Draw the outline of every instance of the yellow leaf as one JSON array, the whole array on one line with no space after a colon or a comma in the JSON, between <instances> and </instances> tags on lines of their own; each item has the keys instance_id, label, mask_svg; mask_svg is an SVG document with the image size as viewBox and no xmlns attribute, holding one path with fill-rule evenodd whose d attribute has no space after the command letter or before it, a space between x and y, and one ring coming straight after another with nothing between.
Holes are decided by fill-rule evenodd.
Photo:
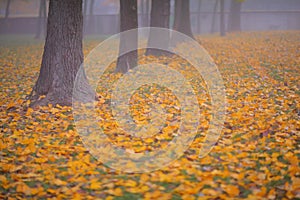
<instances>
[{"instance_id":1,"label":"yellow leaf","mask_svg":"<svg viewBox=\"0 0 300 200\"><path fill-rule=\"evenodd\" d=\"M105 200L113 200L115 198L112 196L108 196L108 198L107 196Z\"/></svg>"},{"instance_id":2,"label":"yellow leaf","mask_svg":"<svg viewBox=\"0 0 300 200\"><path fill-rule=\"evenodd\" d=\"M138 184L134 181L132 180L127 180L124 184L124 186L133 187L134 187Z\"/></svg>"},{"instance_id":3,"label":"yellow leaf","mask_svg":"<svg viewBox=\"0 0 300 200\"><path fill-rule=\"evenodd\" d=\"M270 192L269 192L267 197L269 198L267 199L275 199L276 197L276 193L275 189L271 189Z\"/></svg>"},{"instance_id":4,"label":"yellow leaf","mask_svg":"<svg viewBox=\"0 0 300 200\"><path fill-rule=\"evenodd\" d=\"M45 163L47 160L47 158L43 157L45 158L37 158L36 157L35 162L40 163Z\"/></svg>"},{"instance_id":5,"label":"yellow leaf","mask_svg":"<svg viewBox=\"0 0 300 200\"><path fill-rule=\"evenodd\" d=\"M91 182L90 189L95 190L102 188L101 187L101 183L99 182L93 182L92 184Z\"/></svg>"},{"instance_id":6,"label":"yellow leaf","mask_svg":"<svg viewBox=\"0 0 300 200\"><path fill-rule=\"evenodd\" d=\"M292 189L295 190L300 190L300 178L298 178L292 177Z\"/></svg>"},{"instance_id":7,"label":"yellow leaf","mask_svg":"<svg viewBox=\"0 0 300 200\"><path fill-rule=\"evenodd\" d=\"M16 190L18 192L23 193L27 195L30 194L30 189L25 183L21 183L17 185Z\"/></svg>"},{"instance_id":8,"label":"yellow leaf","mask_svg":"<svg viewBox=\"0 0 300 200\"><path fill-rule=\"evenodd\" d=\"M15 102L13 101L12 101L7 105L7 109L11 108L15 106Z\"/></svg>"},{"instance_id":9,"label":"yellow leaf","mask_svg":"<svg viewBox=\"0 0 300 200\"><path fill-rule=\"evenodd\" d=\"M149 192L145 193L145 199L159 199L157 198L161 196L161 192L158 190L153 191L155 192Z\"/></svg>"},{"instance_id":10,"label":"yellow leaf","mask_svg":"<svg viewBox=\"0 0 300 200\"><path fill-rule=\"evenodd\" d=\"M201 191L201 192L206 195L214 196L218 194L214 189L213 189L206 188Z\"/></svg>"},{"instance_id":11,"label":"yellow leaf","mask_svg":"<svg viewBox=\"0 0 300 200\"><path fill-rule=\"evenodd\" d=\"M6 182L7 180L5 176L4 175L0 175L0 181L2 182Z\"/></svg>"},{"instance_id":12,"label":"yellow leaf","mask_svg":"<svg viewBox=\"0 0 300 200\"><path fill-rule=\"evenodd\" d=\"M149 180L149 176L146 174L142 174L140 177L140 181L143 182L145 182Z\"/></svg>"},{"instance_id":13,"label":"yellow leaf","mask_svg":"<svg viewBox=\"0 0 300 200\"><path fill-rule=\"evenodd\" d=\"M260 192L259 192L255 195L262 197L266 195L267 189L264 187L262 187Z\"/></svg>"},{"instance_id":14,"label":"yellow leaf","mask_svg":"<svg viewBox=\"0 0 300 200\"><path fill-rule=\"evenodd\" d=\"M54 179L53 183L57 185L62 186L67 185L67 182L63 181L59 179Z\"/></svg>"},{"instance_id":15,"label":"yellow leaf","mask_svg":"<svg viewBox=\"0 0 300 200\"><path fill-rule=\"evenodd\" d=\"M231 197L234 197L240 194L238 193L240 192L238 187L233 185L223 185L223 188L226 193Z\"/></svg>"},{"instance_id":16,"label":"yellow leaf","mask_svg":"<svg viewBox=\"0 0 300 200\"><path fill-rule=\"evenodd\" d=\"M115 196L122 196L123 194L122 190L120 189L122 188L114 188L116 189L111 189L107 190L108 193Z\"/></svg>"},{"instance_id":17,"label":"yellow leaf","mask_svg":"<svg viewBox=\"0 0 300 200\"><path fill-rule=\"evenodd\" d=\"M121 189L120 188L116 188L114 191L114 194L117 196L121 196L123 193Z\"/></svg>"}]
</instances>

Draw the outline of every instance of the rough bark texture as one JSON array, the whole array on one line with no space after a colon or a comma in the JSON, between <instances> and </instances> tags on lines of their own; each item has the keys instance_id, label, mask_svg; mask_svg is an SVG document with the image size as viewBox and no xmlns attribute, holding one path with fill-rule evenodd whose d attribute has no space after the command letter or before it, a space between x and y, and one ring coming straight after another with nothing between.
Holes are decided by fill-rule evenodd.
<instances>
[{"instance_id":1,"label":"rough bark texture","mask_svg":"<svg viewBox=\"0 0 300 200\"><path fill-rule=\"evenodd\" d=\"M228 31L231 32L237 31L241 31L241 8L242 2L241 2L237 0L231 0L230 11L229 18Z\"/></svg>"},{"instance_id":2,"label":"rough bark texture","mask_svg":"<svg viewBox=\"0 0 300 200\"><path fill-rule=\"evenodd\" d=\"M82 42L82 24L83 20L82 15L82 0L50 0L49 7L49 11L47 29L47 33L41 67L39 76L32 93L31 98L32 101L31 106L46 105L50 103L54 105L58 104L63 105L72 105L72 95L75 77L79 68L83 61ZM90 88L86 79L85 78L80 86L85 91L87 99L95 95ZM45 98L39 99L40 95L45 95Z\"/></svg>"},{"instance_id":3,"label":"rough bark texture","mask_svg":"<svg viewBox=\"0 0 300 200\"><path fill-rule=\"evenodd\" d=\"M170 0L152 0L150 22L150 27L169 28L170 18ZM159 47L163 48L168 47L170 38L169 39L169 34L167 34L161 35L161 33L156 31L150 31L149 39L148 42L148 46L152 46ZM170 54L166 51L160 50L161 49L148 48L146 52L146 55L162 56L167 56ZM159 35L160 37L157 36Z\"/></svg>"},{"instance_id":4,"label":"rough bark texture","mask_svg":"<svg viewBox=\"0 0 300 200\"><path fill-rule=\"evenodd\" d=\"M40 0L39 17L38 23L37 25L37 29L36 33L35 38L41 38L41 35L45 36L46 32L46 16L47 18L46 13L46 0Z\"/></svg>"},{"instance_id":5,"label":"rough bark texture","mask_svg":"<svg viewBox=\"0 0 300 200\"><path fill-rule=\"evenodd\" d=\"M190 19L190 8L189 0L175 0L175 17L173 29L182 33L192 38L194 38L193 34L192 33Z\"/></svg>"},{"instance_id":6,"label":"rough bark texture","mask_svg":"<svg viewBox=\"0 0 300 200\"><path fill-rule=\"evenodd\" d=\"M225 26L225 21L224 6L224 0L220 0L220 34L221 36L225 36L226 35Z\"/></svg>"},{"instance_id":7,"label":"rough bark texture","mask_svg":"<svg viewBox=\"0 0 300 200\"><path fill-rule=\"evenodd\" d=\"M115 71L118 72L125 73L130 69L136 67L137 63L137 50L132 51L128 53L122 55L122 52L126 52L130 49L137 49L137 42L138 38L137 31L135 31L130 34L121 34L120 41L120 45L119 50L120 54L117 61L117 66ZM137 5L137 0L120 0L120 32L126 31L132 29L136 29L138 26Z\"/></svg>"}]
</instances>

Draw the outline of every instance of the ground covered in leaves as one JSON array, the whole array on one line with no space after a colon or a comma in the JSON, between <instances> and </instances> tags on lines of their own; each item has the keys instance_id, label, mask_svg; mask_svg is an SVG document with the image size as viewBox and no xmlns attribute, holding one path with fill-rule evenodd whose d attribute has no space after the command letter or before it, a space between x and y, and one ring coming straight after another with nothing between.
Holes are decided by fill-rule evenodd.
<instances>
[{"instance_id":1,"label":"ground covered in leaves","mask_svg":"<svg viewBox=\"0 0 300 200\"><path fill-rule=\"evenodd\" d=\"M0 146L0 199L21 198L49 199L53 198L92 199L210 199L242 198L253 199L291 199L300 198L300 66L300 32L291 31L289 32L261 32L230 34L225 37L213 36L198 36L198 41L206 48L217 64L225 83L227 99L226 118L220 139L208 156L198 159L198 153L209 122L210 107L208 95L203 92L205 87L200 80L194 80L193 84L198 85L197 95L198 101L202 106L201 115L206 116L200 121L199 132L191 146L180 159L157 171L142 174L124 173L108 168L94 158L84 146L74 126L72 111L71 107L50 106L32 109L27 107L30 102L25 98L30 92L38 74L43 48L42 42L29 42L23 39L14 43L1 41L0 68L1 103L0 112L1 125ZM178 128L178 117L180 113L176 99L170 92L157 86L142 88L147 93L136 93L132 99L133 106L132 111L134 120L141 124L147 123L148 101L162 103L168 111L167 124L161 133L143 141L131 138L114 130L116 127L108 110L109 94L108 90L102 90L101 83L98 89L99 101L99 117L103 120L99 122L114 143L136 152L149 151L166 145ZM165 62L182 66L181 71L186 77L190 77L188 66L175 59L166 58ZM85 41L85 56L100 42L94 39ZM103 84L110 80L116 80L120 75L106 73ZM150 62L158 58L141 56L140 62Z\"/></svg>"}]
</instances>

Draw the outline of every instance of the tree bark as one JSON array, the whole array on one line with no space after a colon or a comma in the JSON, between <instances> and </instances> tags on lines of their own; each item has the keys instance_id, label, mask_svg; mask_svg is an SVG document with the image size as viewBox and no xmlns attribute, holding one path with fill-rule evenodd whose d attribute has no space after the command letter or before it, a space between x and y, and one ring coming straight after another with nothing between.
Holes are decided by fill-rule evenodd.
<instances>
[{"instance_id":1,"label":"tree bark","mask_svg":"<svg viewBox=\"0 0 300 200\"><path fill-rule=\"evenodd\" d=\"M170 0L152 0L151 10L150 23L150 27L166 28L168 29L169 28L170 18ZM158 31L151 30L149 36L148 42L148 46L162 48L168 47L170 38L168 32L163 32L166 34L162 35L161 36L161 32L156 32ZM159 49L151 48L147 48L146 53L146 55L163 56L168 56L169 52Z\"/></svg>"},{"instance_id":2,"label":"tree bark","mask_svg":"<svg viewBox=\"0 0 300 200\"><path fill-rule=\"evenodd\" d=\"M41 38L41 34L43 33L43 36L46 31L46 25L45 21L46 17L46 0L40 0L39 17L37 24L37 29L36 33L35 38Z\"/></svg>"},{"instance_id":3,"label":"tree bark","mask_svg":"<svg viewBox=\"0 0 300 200\"><path fill-rule=\"evenodd\" d=\"M137 31L133 31L130 35L126 34L121 34L120 41L119 52L119 56L117 62L116 72L125 73L130 69L134 68L137 64L137 42L138 38ZM120 32L123 32L132 29L136 29L138 26L137 5L137 0L120 0ZM122 55L122 52L126 52L131 49L136 49L133 51L129 52Z\"/></svg>"},{"instance_id":4,"label":"tree bark","mask_svg":"<svg viewBox=\"0 0 300 200\"><path fill-rule=\"evenodd\" d=\"M82 0L50 0L49 7L49 12L47 28L47 33L41 67L38 79L33 89L31 97L31 106L33 107L41 105L53 104L66 105L68 106L72 104L72 96L75 78L79 68L83 61L82 42L83 16L82 18ZM82 91L84 91L86 99L82 100L90 101L95 98L95 94L90 87L84 74L83 79L80 80L80 87ZM80 70L81 76L85 72ZM39 98L44 94L46 98Z\"/></svg>"},{"instance_id":5,"label":"tree bark","mask_svg":"<svg viewBox=\"0 0 300 200\"><path fill-rule=\"evenodd\" d=\"M221 36L225 36L226 35L225 26L225 21L224 6L224 0L220 0L220 34Z\"/></svg>"},{"instance_id":6,"label":"tree bark","mask_svg":"<svg viewBox=\"0 0 300 200\"><path fill-rule=\"evenodd\" d=\"M7 2L5 12L5 18L8 18L10 12L10 8L11 0L7 0Z\"/></svg>"},{"instance_id":7,"label":"tree bark","mask_svg":"<svg viewBox=\"0 0 300 200\"><path fill-rule=\"evenodd\" d=\"M228 31L231 32L237 31L241 31L241 8L242 2L237 0L231 0L230 11L229 18Z\"/></svg>"},{"instance_id":8,"label":"tree bark","mask_svg":"<svg viewBox=\"0 0 300 200\"><path fill-rule=\"evenodd\" d=\"M173 29L182 33L192 38L194 38L193 34L192 33L190 19L190 8L189 0L175 0L175 18L174 22Z\"/></svg>"}]
</instances>

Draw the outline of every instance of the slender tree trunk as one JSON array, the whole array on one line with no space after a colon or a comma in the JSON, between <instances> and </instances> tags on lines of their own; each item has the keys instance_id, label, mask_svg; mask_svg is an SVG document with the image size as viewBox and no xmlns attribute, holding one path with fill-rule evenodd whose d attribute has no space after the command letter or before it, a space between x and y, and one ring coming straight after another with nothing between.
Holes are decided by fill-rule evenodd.
<instances>
[{"instance_id":1,"label":"slender tree trunk","mask_svg":"<svg viewBox=\"0 0 300 200\"><path fill-rule=\"evenodd\" d=\"M88 23L89 21L88 25L89 24L88 26L91 30L92 34L93 33L95 32L94 27L94 18L93 14L94 16L93 10L94 12L94 5L95 1L94 0L90 0L89 9L89 14Z\"/></svg>"},{"instance_id":2,"label":"slender tree trunk","mask_svg":"<svg viewBox=\"0 0 300 200\"><path fill-rule=\"evenodd\" d=\"M214 33L215 29L215 24L217 12L217 9L219 0L215 0L215 5L214 6L212 20L211 31L210 32L211 34Z\"/></svg>"},{"instance_id":3,"label":"slender tree trunk","mask_svg":"<svg viewBox=\"0 0 300 200\"><path fill-rule=\"evenodd\" d=\"M194 38L193 34L192 34L190 18L190 8L189 0L175 0L175 17L173 29L182 33L192 38Z\"/></svg>"},{"instance_id":4,"label":"slender tree trunk","mask_svg":"<svg viewBox=\"0 0 300 200\"><path fill-rule=\"evenodd\" d=\"M33 89L31 97L31 106L46 105L50 103L54 105L58 104L63 105L72 105L72 96L75 78L79 68L83 61L82 42L82 31L83 27L82 8L82 0L50 0L48 22L47 29L47 33L41 67L38 79ZM80 80L80 89L85 93L85 97L87 97L81 101L89 101L93 100L95 96L88 83L84 74L84 78ZM40 98L41 95L45 95L45 98ZM85 71L80 71L81 76Z\"/></svg>"},{"instance_id":5,"label":"slender tree trunk","mask_svg":"<svg viewBox=\"0 0 300 200\"><path fill-rule=\"evenodd\" d=\"M129 69L136 67L137 63L137 40L138 38L137 31L133 31L130 35L126 34L121 34L120 40L119 55L117 62L116 72L126 73ZM137 4L137 0L120 0L120 31L123 32L131 29L135 29L138 27ZM135 50L125 54L122 55L121 56L122 52L126 52L130 49L135 49Z\"/></svg>"},{"instance_id":6,"label":"slender tree trunk","mask_svg":"<svg viewBox=\"0 0 300 200\"><path fill-rule=\"evenodd\" d=\"M149 0L145 0L146 2L146 6L145 11L146 9L145 13L146 11L146 22L147 22L146 26L149 26L149 21L151 20L149 20L150 6L151 1Z\"/></svg>"},{"instance_id":7,"label":"slender tree trunk","mask_svg":"<svg viewBox=\"0 0 300 200\"><path fill-rule=\"evenodd\" d=\"M94 0L90 0L89 14L92 15L93 15L94 2L96 2Z\"/></svg>"},{"instance_id":8,"label":"slender tree trunk","mask_svg":"<svg viewBox=\"0 0 300 200\"><path fill-rule=\"evenodd\" d=\"M10 8L11 0L7 0L6 8L5 13L5 18L8 18L10 12Z\"/></svg>"},{"instance_id":9,"label":"slender tree trunk","mask_svg":"<svg viewBox=\"0 0 300 200\"><path fill-rule=\"evenodd\" d=\"M83 0L83 36L87 35L86 34L87 28L87 14L88 4L88 0Z\"/></svg>"},{"instance_id":10,"label":"slender tree trunk","mask_svg":"<svg viewBox=\"0 0 300 200\"><path fill-rule=\"evenodd\" d=\"M45 23L46 15L46 0L40 0L39 17L37 24L37 28L35 38L41 38L42 32L44 36L45 31L46 27Z\"/></svg>"},{"instance_id":11,"label":"slender tree trunk","mask_svg":"<svg viewBox=\"0 0 300 200\"><path fill-rule=\"evenodd\" d=\"M198 13L197 26L198 34L202 33L201 32L201 8L202 0L198 0L198 6L197 15Z\"/></svg>"},{"instance_id":12,"label":"slender tree trunk","mask_svg":"<svg viewBox=\"0 0 300 200\"><path fill-rule=\"evenodd\" d=\"M43 28L43 33L44 37L46 37L47 31L47 0L43 0L43 12L42 10L43 14L43 20L42 18L43 22L42 24Z\"/></svg>"},{"instance_id":13,"label":"slender tree trunk","mask_svg":"<svg viewBox=\"0 0 300 200\"><path fill-rule=\"evenodd\" d=\"M241 2L237 0L231 0L230 12L229 17L228 31L231 32L237 31L241 31L241 8L242 2Z\"/></svg>"},{"instance_id":14,"label":"slender tree trunk","mask_svg":"<svg viewBox=\"0 0 300 200\"><path fill-rule=\"evenodd\" d=\"M169 28L170 18L170 0L152 0L151 10L150 27L166 28L168 29ZM168 32L163 32L166 34L162 35L161 36L161 32L156 32L158 31L151 30L149 36L148 42L148 46L166 48L164 47L168 47L170 38ZM169 54L168 52L158 49L151 48L147 48L146 53L146 55L163 56L168 56Z\"/></svg>"},{"instance_id":15,"label":"slender tree trunk","mask_svg":"<svg viewBox=\"0 0 300 200\"><path fill-rule=\"evenodd\" d=\"M226 35L225 26L225 21L224 6L224 0L220 0L220 34L221 36L225 36Z\"/></svg>"},{"instance_id":16,"label":"slender tree trunk","mask_svg":"<svg viewBox=\"0 0 300 200\"><path fill-rule=\"evenodd\" d=\"M140 0L140 5L139 9L142 11L140 13L141 17L140 26L143 27L145 26L145 11L144 7L145 9L144 2L145 4L144 0Z\"/></svg>"}]
</instances>

